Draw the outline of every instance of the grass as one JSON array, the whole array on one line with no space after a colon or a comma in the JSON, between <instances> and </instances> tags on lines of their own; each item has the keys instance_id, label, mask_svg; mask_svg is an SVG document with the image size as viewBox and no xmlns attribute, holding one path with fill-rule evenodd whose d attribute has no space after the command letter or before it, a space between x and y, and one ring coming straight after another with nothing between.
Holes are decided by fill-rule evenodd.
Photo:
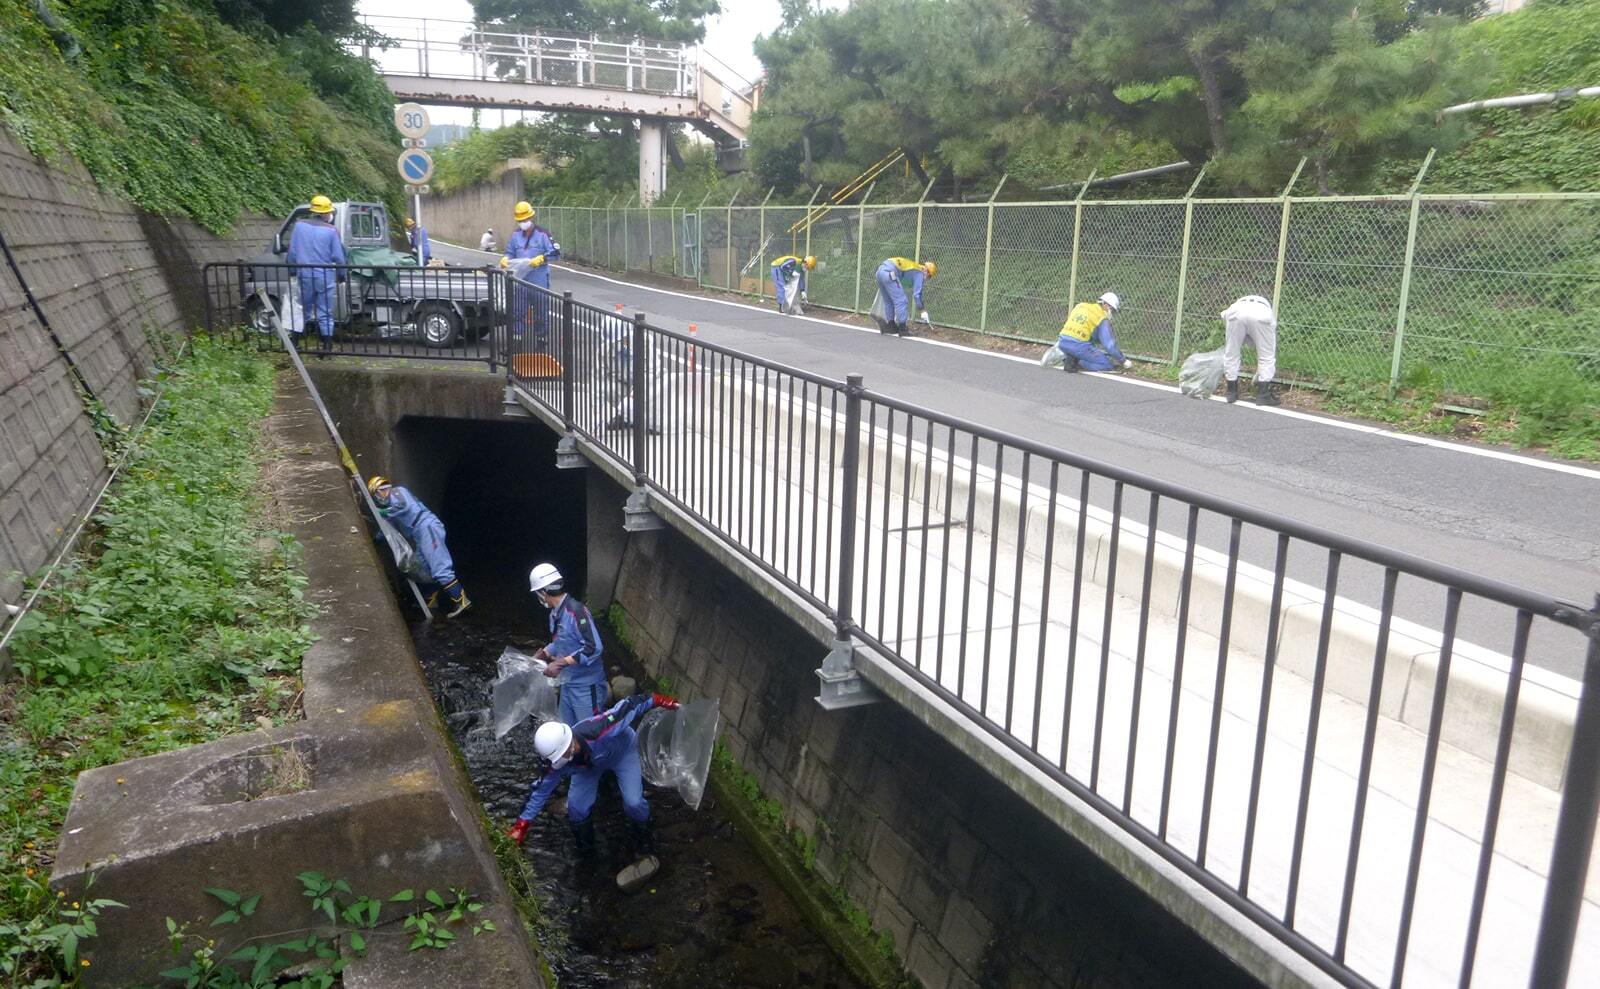
<instances>
[{"instance_id":1,"label":"grass","mask_svg":"<svg viewBox=\"0 0 1600 989\"><path fill-rule=\"evenodd\" d=\"M250 730L295 715L300 657L312 640L297 543L273 526L261 475L268 466L259 428L273 402L273 372L267 358L241 348L197 338L188 356L161 376L167 387L147 429L134 439L124 470L97 512L76 555L62 567L20 626L11 648L17 676L0 691L0 915L17 922L50 917L58 909L46 882L76 776L81 771ZM20 984L71 985L76 976L63 957L32 951L19 957ZM0 960L14 945L0 940Z\"/></svg>"}]
</instances>

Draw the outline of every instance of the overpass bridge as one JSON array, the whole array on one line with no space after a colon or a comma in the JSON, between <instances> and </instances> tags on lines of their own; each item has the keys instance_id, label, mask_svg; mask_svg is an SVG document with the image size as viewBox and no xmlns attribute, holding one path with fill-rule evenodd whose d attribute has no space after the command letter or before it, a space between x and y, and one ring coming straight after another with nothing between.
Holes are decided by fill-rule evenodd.
<instances>
[{"instance_id":1,"label":"overpass bridge","mask_svg":"<svg viewBox=\"0 0 1600 989\"><path fill-rule=\"evenodd\" d=\"M440 19L363 16L362 23L394 43L381 49L363 44L361 53L375 62L396 99L428 105L604 114L637 118L641 123L639 196L641 205L652 203L664 189L669 123L682 122L694 126L723 150L739 147L746 140L760 90L702 49L644 41L560 32L525 32L489 25Z\"/></svg>"}]
</instances>

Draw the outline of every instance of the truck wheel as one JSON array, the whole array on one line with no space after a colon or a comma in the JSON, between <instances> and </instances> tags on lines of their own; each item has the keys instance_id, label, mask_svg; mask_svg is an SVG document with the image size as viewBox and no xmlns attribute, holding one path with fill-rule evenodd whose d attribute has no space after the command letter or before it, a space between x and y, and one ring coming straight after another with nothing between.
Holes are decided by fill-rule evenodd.
<instances>
[{"instance_id":1,"label":"truck wheel","mask_svg":"<svg viewBox=\"0 0 1600 989\"><path fill-rule=\"evenodd\" d=\"M441 349L453 346L460 335L462 324L460 317L449 305L435 302L421 303L417 308L415 318L418 333L425 345L432 348Z\"/></svg>"},{"instance_id":2,"label":"truck wheel","mask_svg":"<svg viewBox=\"0 0 1600 989\"><path fill-rule=\"evenodd\" d=\"M248 326L256 332L265 335L274 335L275 331L272 320L273 310L263 305L259 297L251 295L245 303L245 319ZM279 299L269 296L271 306L275 308L280 305Z\"/></svg>"}]
</instances>

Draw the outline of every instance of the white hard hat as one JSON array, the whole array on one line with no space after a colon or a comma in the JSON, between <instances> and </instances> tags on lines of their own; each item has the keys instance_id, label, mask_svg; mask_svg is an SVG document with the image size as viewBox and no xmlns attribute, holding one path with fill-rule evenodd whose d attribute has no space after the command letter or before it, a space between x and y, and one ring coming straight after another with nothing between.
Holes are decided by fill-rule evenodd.
<instances>
[{"instance_id":1,"label":"white hard hat","mask_svg":"<svg viewBox=\"0 0 1600 989\"><path fill-rule=\"evenodd\" d=\"M535 592L542 590L554 584L559 584L564 579L556 567L548 563L539 563L529 573L530 591Z\"/></svg>"},{"instance_id":2,"label":"white hard hat","mask_svg":"<svg viewBox=\"0 0 1600 989\"><path fill-rule=\"evenodd\" d=\"M1103 304L1114 312L1120 311L1120 298L1114 293L1109 291L1102 294L1097 301Z\"/></svg>"},{"instance_id":3,"label":"white hard hat","mask_svg":"<svg viewBox=\"0 0 1600 989\"><path fill-rule=\"evenodd\" d=\"M547 721L536 730L534 742L536 750L539 756L550 763L552 768L559 769L569 761L568 750L572 745L573 731L569 726L559 721Z\"/></svg>"}]
</instances>

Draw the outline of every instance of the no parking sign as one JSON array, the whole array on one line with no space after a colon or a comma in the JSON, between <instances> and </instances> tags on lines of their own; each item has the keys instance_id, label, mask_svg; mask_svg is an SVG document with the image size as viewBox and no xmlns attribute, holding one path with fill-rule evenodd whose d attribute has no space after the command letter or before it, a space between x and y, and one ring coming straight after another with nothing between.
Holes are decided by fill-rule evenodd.
<instances>
[{"instance_id":1,"label":"no parking sign","mask_svg":"<svg viewBox=\"0 0 1600 989\"><path fill-rule=\"evenodd\" d=\"M422 149L406 149L398 158L397 166L400 175L405 182L412 185L420 185L428 182L434 172L434 163L429 153Z\"/></svg>"}]
</instances>

